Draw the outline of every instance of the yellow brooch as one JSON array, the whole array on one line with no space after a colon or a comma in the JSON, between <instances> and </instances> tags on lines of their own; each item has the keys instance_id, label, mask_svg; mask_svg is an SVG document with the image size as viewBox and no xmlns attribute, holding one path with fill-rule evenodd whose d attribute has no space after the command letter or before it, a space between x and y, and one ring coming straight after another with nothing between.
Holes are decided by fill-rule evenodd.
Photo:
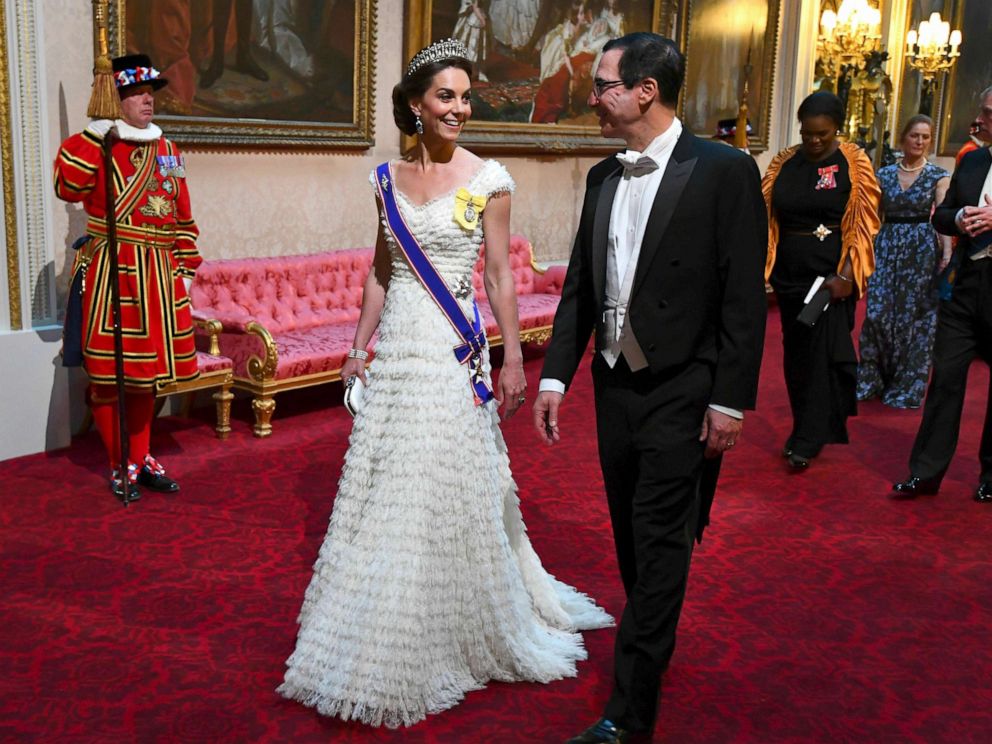
<instances>
[{"instance_id":1,"label":"yellow brooch","mask_svg":"<svg viewBox=\"0 0 992 744\"><path fill-rule=\"evenodd\" d=\"M455 195L454 220L463 228L467 230L474 230L478 223L479 218L487 202L487 197L483 195L474 195L464 188L459 188Z\"/></svg>"}]
</instances>

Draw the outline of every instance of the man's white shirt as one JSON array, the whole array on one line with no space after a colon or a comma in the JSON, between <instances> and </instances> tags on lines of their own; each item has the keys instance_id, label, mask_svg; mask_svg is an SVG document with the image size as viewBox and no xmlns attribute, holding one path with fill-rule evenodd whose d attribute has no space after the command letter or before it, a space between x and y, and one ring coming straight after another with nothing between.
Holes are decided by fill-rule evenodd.
<instances>
[{"instance_id":1,"label":"man's white shirt","mask_svg":"<svg viewBox=\"0 0 992 744\"><path fill-rule=\"evenodd\" d=\"M675 146L683 130L681 121L675 116L670 127L651 142L643 152L629 150L616 156L624 168L613 200L608 237L608 250L613 252L619 286L623 286L627 272L635 272L637 261L630 258L638 256L655 199ZM551 378L541 378L538 391L551 391L565 394L565 386L562 381ZM625 303L617 310L614 337L619 339L626 321ZM743 417L743 412L711 403L710 408L739 419ZM606 348L600 351L611 367L616 360Z\"/></svg>"}]
</instances>

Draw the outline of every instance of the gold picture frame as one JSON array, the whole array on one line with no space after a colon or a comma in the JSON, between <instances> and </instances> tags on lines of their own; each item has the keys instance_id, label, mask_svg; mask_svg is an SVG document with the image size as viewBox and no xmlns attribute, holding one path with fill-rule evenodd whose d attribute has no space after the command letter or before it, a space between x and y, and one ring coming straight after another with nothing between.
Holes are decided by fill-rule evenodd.
<instances>
[{"instance_id":1,"label":"gold picture frame","mask_svg":"<svg viewBox=\"0 0 992 744\"><path fill-rule=\"evenodd\" d=\"M707 35L696 32L707 27L700 20L708 7L720 2L740 5L739 0L652 0L649 11L640 18L632 14L635 24L624 23L623 33L646 28L676 40L687 57L687 85L683 87L678 113L685 119L687 112L702 112L695 118L706 122L704 128L685 122L701 137L714 137L716 121L722 118L736 118L749 48L752 56L749 102L753 127L750 143L752 152L761 152L769 146L772 89L779 25L779 0L747 0L749 5L762 4L766 24L759 35L736 34L736 63L717 73L721 81L730 76L739 83L732 105L720 110L713 109L716 98L703 94L700 106L694 108L697 99L690 83L701 66L693 61L696 56L703 58L710 54ZM491 119L476 112L461 138L463 144L480 151L546 155L591 154L607 152L617 149L619 142L601 137L593 115L575 116L553 123ZM406 32L405 61L432 41L456 34L460 17L451 10L467 6L458 0L406 0ZM588 3L595 9L617 9L620 15L641 5L630 0L600 0ZM549 3L535 3L541 8L535 37L545 30L544 41L555 26L547 21ZM494 26L490 32L489 47L495 47L500 57L512 56L516 50L491 40L497 33ZM551 6L557 20L565 17L565 9L576 5L566 0L556 0ZM404 150L414 143L413 138L404 137ZM529 61L533 72L537 61L532 51ZM479 101L479 83L474 86L475 102ZM590 30L598 16L590 12ZM754 20L748 20L748 30L754 28ZM533 119L537 106L536 101L530 113ZM490 0L488 8L492 11L496 0ZM487 63L492 55L491 48L487 48ZM528 81L532 88L536 84L532 76ZM532 48L536 40L533 36L529 43ZM519 7L519 0L511 0Z\"/></svg>"},{"instance_id":2,"label":"gold picture frame","mask_svg":"<svg viewBox=\"0 0 992 744\"><path fill-rule=\"evenodd\" d=\"M241 23L236 9L229 10L221 53L221 84L204 83L209 60L197 52L196 39L214 39L195 19L212 10L213 4L205 1L187 5L192 32L187 34L183 68L181 96L160 102L156 121L172 139L187 146L280 149L366 149L374 146L374 71L376 32L376 0L351 0L319 6L315 12L325 13L320 32L339 40L337 47L314 42L291 58L272 38L269 49L261 49L254 41L247 43L258 77L250 77L253 73L232 72L232 64L222 64L232 30L239 35ZM153 62L165 73L169 67L142 45L137 13L153 13L148 0L110 0L110 36L113 56L140 50L151 54ZM353 20L353 40L347 25L333 12ZM177 95L173 84L158 95ZM174 34L161 34L169 44L175 44ZM316 30L301 25L301 30L316 37ZM324 56L333 53L335 64L324 62Z\"/></svg>"}]
</instances>

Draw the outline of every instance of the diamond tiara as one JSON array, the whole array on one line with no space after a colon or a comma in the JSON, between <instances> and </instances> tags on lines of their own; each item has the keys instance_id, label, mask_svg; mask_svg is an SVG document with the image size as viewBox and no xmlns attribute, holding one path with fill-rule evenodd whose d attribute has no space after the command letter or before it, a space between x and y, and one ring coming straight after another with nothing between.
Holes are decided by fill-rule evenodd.
<instances>
[{"instance_id":1,"label":"diamond tiara","mask_svg":"<svg viewBox=\"0 0 992 744\"><path fill-rule=\"evenodd\" d=\"M425 65L445 59L458 58L468 59L468 50L463 43L455 39L447 38L433 43L416 54L408 66L406 73L409 76Z\"/></svg>"}]
</instances>

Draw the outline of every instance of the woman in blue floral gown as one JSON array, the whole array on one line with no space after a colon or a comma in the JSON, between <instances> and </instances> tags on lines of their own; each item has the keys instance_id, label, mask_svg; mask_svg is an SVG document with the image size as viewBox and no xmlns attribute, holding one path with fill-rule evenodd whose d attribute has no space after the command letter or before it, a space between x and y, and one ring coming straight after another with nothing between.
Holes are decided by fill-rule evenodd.
<instances>
[{"instance_id":1,"label":"woman in blue floral gown","mask_svg":"<svg viewBox=\"0 0 992 744\"><path fill-rule=\"evenodd\" d=\"M917 114L909 119L902 132L903 159L899 163L881 168L877 176L883 195L884 223L875 241L876 269L869 282L866 318L861 332L857 395L860 401L879 396L884 404L897 408L916 408L921 405L926 390L937 318L938 299L936 276L951 257L950 239L940 238L929 223L933 205L941 201L949 183L948 171L927 161L933 130L931 118Z\"/></svg>"}]
</instances>

